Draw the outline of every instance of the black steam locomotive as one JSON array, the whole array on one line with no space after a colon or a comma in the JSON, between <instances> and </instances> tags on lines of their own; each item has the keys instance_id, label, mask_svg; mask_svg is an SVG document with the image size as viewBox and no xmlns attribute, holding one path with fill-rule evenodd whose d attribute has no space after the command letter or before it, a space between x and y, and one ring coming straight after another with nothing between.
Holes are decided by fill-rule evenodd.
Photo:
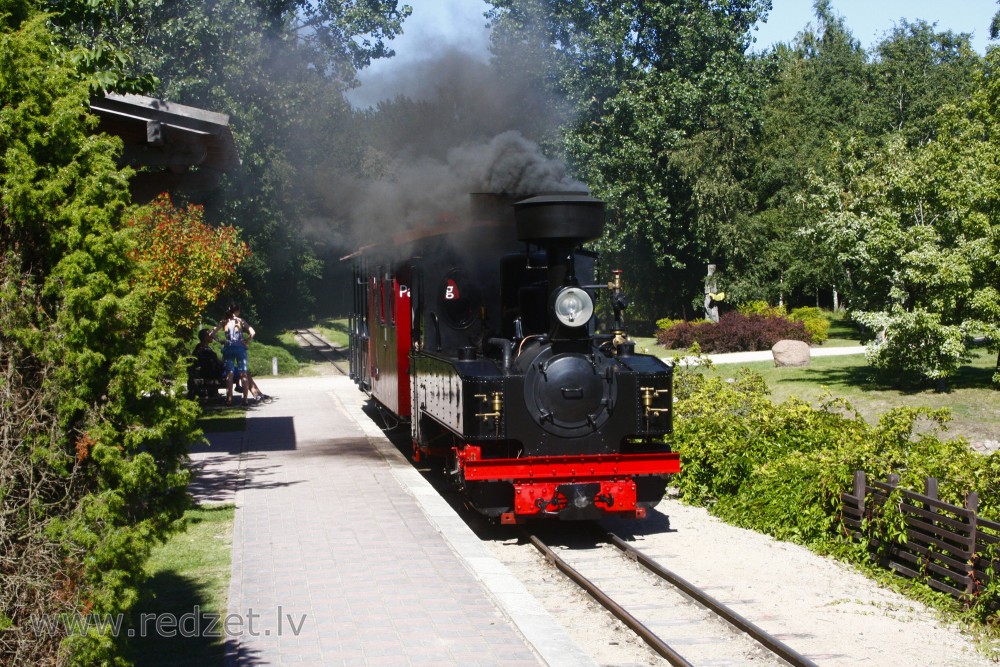
<instances>
[{"instance_id":1,"label":"black steam locomotive","mask_svg":"<svg viewBox=\"0 0 1000 667\"><path fill-rule=\"evenodd\" d=\"M399 418L410 422L415 460L430 455L443 457L448 472L473 508L506 524L532 518L591 519L606 515L641 517L662 498L668 474L679 472L679 458L664 441L672 429L672 367L652 355L637 354L622 325L626 303L619 271L608 284L594 285L595 256L580 245L601 235L604 222L604 203L585 194L573 193L516 198L474 194L471 214L396 235L391 241L355 252L355 289L351 331L351 377L375 400ZM596 333L595 296L608 293L614 320L607 333Z\"/></svg>"}]
</instances>

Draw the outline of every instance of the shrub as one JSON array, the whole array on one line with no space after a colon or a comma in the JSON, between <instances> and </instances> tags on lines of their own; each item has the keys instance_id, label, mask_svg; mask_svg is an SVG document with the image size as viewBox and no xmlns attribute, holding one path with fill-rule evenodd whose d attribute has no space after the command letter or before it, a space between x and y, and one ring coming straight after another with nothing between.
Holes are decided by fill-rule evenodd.
<instances>
[{"instance_id":1,"label":"shrub","mask_svg":"<svg viewBox=\"0 0 1000 667\"><path fill-rule=\"evenodd\" d=\"M965 342L966 334L960 326L943 324L939 314L923 310L905 311L897 307L893 312L853 313L854 319L860 324L880 334L867 346L866 354L869 364L886 376L916 376L921 379L942 381L956 371L962 361L967 359L968 353Z\"/></svg>"},{"instance_id":2,"label":"shrub","mask_svg":"<svg viewBox=\"0 0 1000 667\"><path fill-rule=\"evenodd\" d=\"M699 321L693 322L683 321L679 321L668 328L657 331L656 337L659 344L663 345L669 349L686 349L697 343L701 337L700 330L714 324L707 321Z\"/></svg>"},{"instance_id":3,"label":"shrub","mask_svg":"<svg viewBox=\"0 0 1000 667\"><path fill-rule=\"evenodd\" d=\"M179 332L192 329L205 308L235 277L235 269L249 254L249 247L239 237L239 232L231 226L213 227L204 223L202 206L175 207L166 192L147 205L136 208L127 219L127 227L133 229L135 245L128 257L136 262L140 270L139 280L148 287L152 299L163 304L173 314Z\"/></svg>"},{"instance_id":4,"label":"shrub","mask_svg":"<svg viewBox=\"0 0 1000 667\"><path fill-rule=\"evenodd\" d=\"M661 318L656 321L656 327L657 331L669 329L670 328L680 321L669 318Z\"/></svg>"},{"instance_id":5,"label":"shrub","mask_svg":"<svg viewBox=\"0 0 1000 667\"><path fill-rule=\"evenodd\" d=\"M788 317L789 320L803 323L807 332L810 334L811 344L821 344L827 340L830 326L830 322L824 315L820 309L815 307L801 307L792 310Z\"/></svg>"},{"instance_id":6,"label":"shrub","mask_svg":"<svg viewBox=\"0 0 1000 667\"><path fill-rule=\"evenodd\" d=\"M964 493L973 489L980 493L979 515L995 522L1000 508L1000 453L983 456L972 451L963 439L942 440L936 433L916 435L914 430L918 420L929 420L943 428L948 418L946 410L898 408L885 413L874 426L867 423L844 401L826 399L817 408L794 398L779 404L767 400L766 386L759 376L744 370L731 383L715 376L684 371L675 378L676 407L673 446L681 455L682 472L673 479L684 500L708 507L712 513L737 525L823 550L837 551L867 565L873 562L866 545L843 540L839 520L842 494L851 490L854 471L865 470L870 479L884 480L892 473L901 475L900 487L920 490L927 476L940 480L939 496L943 502L961 505ZM985 618L1000 597L1000 587L994 586L971 602L975 614ZM868 526L866 536L886 542L898 533L898 522L891 518Z\"/></svg>"},{"instance_id":7,"label":"shrub","mask_svg":"<svg viewBox=\"0 0 1000 667\"><path fill-rule=\"evenodd\" d=\"M780 340L789 339L811 342L811 338L802 322L793 322L783 317L772 317L756 314L747 316L737 312L730 312L722 315L718 323L706 322L691 323L681 322L668 329L657 333L657 341L669 349L677 349L689 347L695 343L699 344L703 352L714 353L767 350Z\"/></svg>"},{"instance_id":8,"label":"shrub","mask_svg":"<svg viewBox=\"0 0 1000 667\"><path fill-rule=\"evenodd\" d=\"M43 15L0 11L0 158L0 380L0 664L120 664L109 627L73 632L65 626L39 632L32 619L79 613L114 615L129 611L144 575L143 562L154 543L171 533L188 502L184 462L189 445L198 438L197 405L165 389L170 379L183 371L186 346L170 303L146 279L150 274L134 263L137 236L121 224L128 201L128 174L116 166L122 142L93 132L96 122L86 114L91 91L65 56L55 49ZM184 280L171 284L184 293Z\"/></svg>"},{"instance_id":9,"label":"shrub","mask_svg":"<svg viewBox=\"0 0 1000 667\"><path fill-rule=\"evenodd\" d=\"M742 314L747 316L754 315L761 315L767 317L784 317L788 315L784 305L772 306L765 301L758 300L745 303L737 307L737 311Z\"/></svg>"}]
</instances>

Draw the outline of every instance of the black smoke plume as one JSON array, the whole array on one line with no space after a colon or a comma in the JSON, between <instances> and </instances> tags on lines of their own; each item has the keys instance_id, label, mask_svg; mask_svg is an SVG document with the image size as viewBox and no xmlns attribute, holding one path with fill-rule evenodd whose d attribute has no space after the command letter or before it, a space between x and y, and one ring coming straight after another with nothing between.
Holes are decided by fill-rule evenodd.
<instances>
[{"instance_id":1,"label":"black smoke plume","mask_svg":"<svg viewBox=\"0 0 1000 667\"><path fill-rule=\"evenodd\" d=\"M325 176L323 209L328 214L311 227L314 234L334 232L341 250L349 250L380 241L397 232L418 225L432 225L443 216L467 217L470 193L520 194L547 191L582 190L586 188L570 176L563 161L547 156L536 141L551 136L562 120L545 93L523 77L502 72L462 51L450 50L395 74L406 93L355 113L360 135L365 138L364 157L360 169L348 174L344 170Z\"/></svg>"}]
</instances>

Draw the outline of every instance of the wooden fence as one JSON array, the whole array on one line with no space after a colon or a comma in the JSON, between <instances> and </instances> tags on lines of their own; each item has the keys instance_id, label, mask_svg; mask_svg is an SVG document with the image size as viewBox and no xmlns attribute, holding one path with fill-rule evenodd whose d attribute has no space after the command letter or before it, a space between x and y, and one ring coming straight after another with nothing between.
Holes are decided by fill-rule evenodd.
<instances>
[{"instance_id":1,"label":"wooden fence","mask_svg":"<svg viewBox=\"0 0 1000 667\"><path fill-rule=\"evenodd\" d=\"M938 501L938 484L935 478L926 478L924 494L898 488L899 475L890 475L887 482L867 482L863 470L855 473L852 493L842 495L842 524L857 539L864 539L863 522L882 519L883 509L890 494L899 490L899 509L905 522L906 542L883 545L876 537L870 540L869 549L883 553L881 563L902 575L921 580L933 588L964 600L977 596L992 576L1000 575L1000 558L986 556L989 546L1000 544L1000 524L977 517L978 493L968 492L963 508Z\"/></svg>"}]
</instances>

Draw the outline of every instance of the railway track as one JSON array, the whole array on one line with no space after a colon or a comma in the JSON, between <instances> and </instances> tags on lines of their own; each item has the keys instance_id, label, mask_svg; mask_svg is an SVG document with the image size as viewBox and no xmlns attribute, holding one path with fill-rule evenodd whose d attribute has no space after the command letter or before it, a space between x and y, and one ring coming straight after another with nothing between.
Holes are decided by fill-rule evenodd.
<instances>
[{"instance_id":1,"label":"railway track","mask_svg":"<svg viewBox=\"0 0 1000 667\"><path fill-rule=\"evenodd\" d=\"M295 337L301 347L311 350L322 360L330 363L336 371L342 375L347 375L346 365L347 361L342 350L333 345L312 328L295 329Z\"/></svg>"},{"instance_id":2,"label":"railway track","mask_svg":"<svg viewBox=\"0 0 1000 667\"><path fill-rule=\"evenodd\" d=\"M700 589L664 567L615 535L609 534L606 542L588 549L552 549L536 535L531 534L526 537L548 561L615 616L669 664L684 667L695 665L792 665L796 667L817 667L814 663Z\"/></svg>"}]
</instances>

